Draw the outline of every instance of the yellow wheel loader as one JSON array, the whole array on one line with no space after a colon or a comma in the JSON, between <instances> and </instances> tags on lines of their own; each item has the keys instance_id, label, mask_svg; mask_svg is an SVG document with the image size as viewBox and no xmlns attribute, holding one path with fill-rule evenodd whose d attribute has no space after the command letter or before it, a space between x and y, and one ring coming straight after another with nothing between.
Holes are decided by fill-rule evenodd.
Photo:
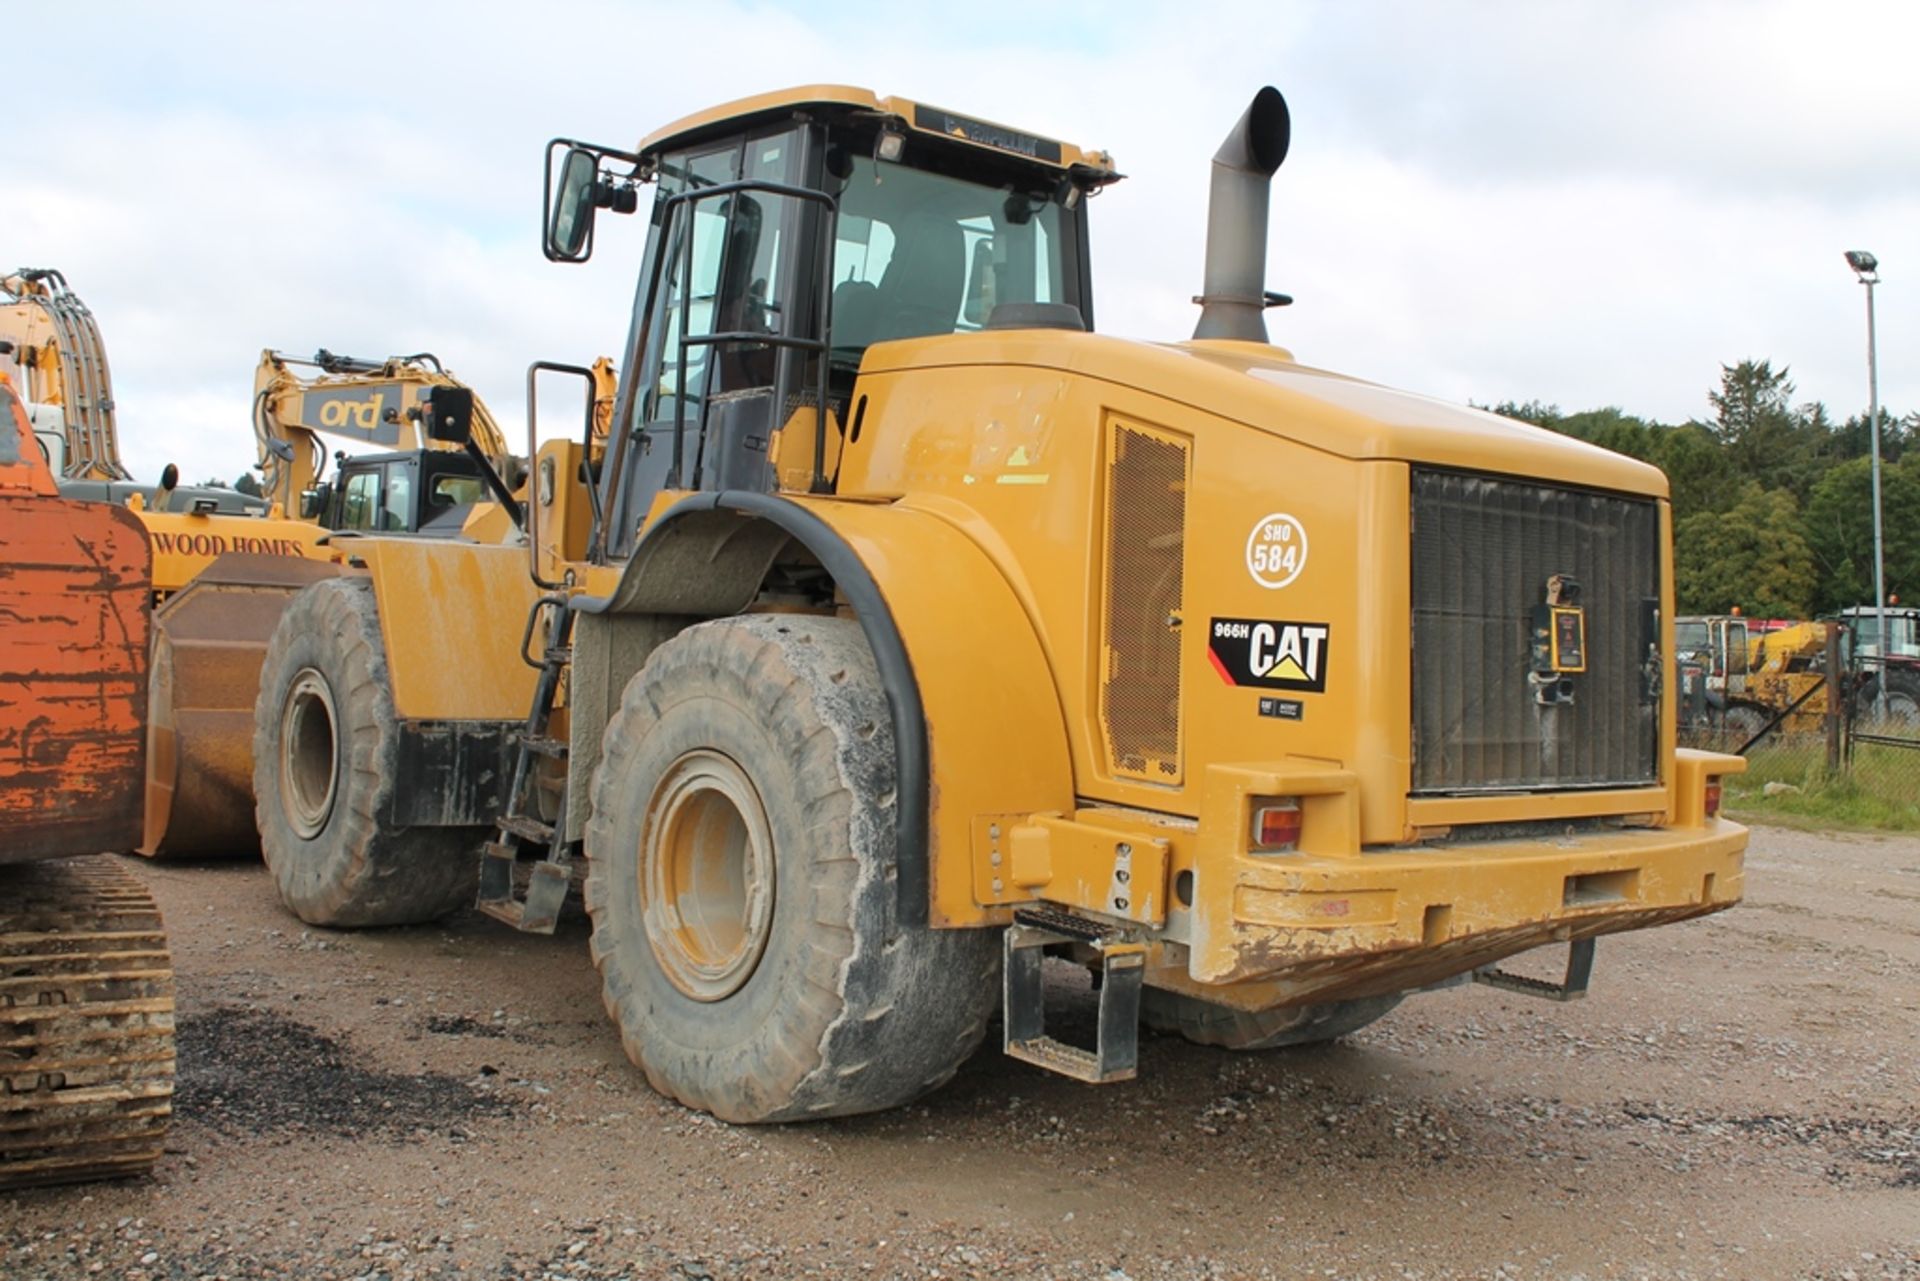
<instances>
[{"instance_id":1,"label":"yellow wheel loader","mask_svg":"<svg viewBox=\"0 0 1920 1281\"><path fill-rule=\"evenodd\" d=\"M1140 1023L1250 1051L1343 1035L1420 989L1469 978L1562 999L1585 991L1598 935L1695 918L1739 901L1746 832L1716 814L1720 780L1740 759L1676 749L1669 500L1658 470L1550 432L1311 368L1267 341L1267 185L1289 147L1285 100L1263 89L1214 157L1203 312L1190 342L1127 342L1095 329L1088 207L1121 176L1109 155L928 105L842 86L809 86L732 103L670 124L629 151L557 138L548 149L544 252L561 263L589 256L599 216L651 210L612 421L597 434L587 367L537 362L528 388L574 378L583 389L579 435L539 447L511 530L453 540L363 538L282 614L261 669L252 774L264 855L286 904L315 926L423 921L468 899L518 929L551 931L580 866L606 1006L631 1056L659 1091L733 1122L847 1115L901 1104L947 1080L1000 1011L1008 1054L1090 1082L1134 1076ZM1076 1043L1050 1022L1040 966L1048 955L1086 965L1098 979L1097 1036ZM1566 977L1544 982L1499 968L1515 952L1566 944Z\"/></svg>"},{"instance_id":2,"label":"yellow wheel loader","mask_svg":"<svg viewBox=\"0 0 1920 1281\"><path fill-rule=\"evenodd\" d=\"M138 833L150 598L150 553L142 525L124 509L59 496L23 403L6 374L0 374L0 1188L135 1174L158 1160L170 1114L173 1077L173 975L160 913L143 886L104 852L126 848Z\"/></svg>"}]
</instances>

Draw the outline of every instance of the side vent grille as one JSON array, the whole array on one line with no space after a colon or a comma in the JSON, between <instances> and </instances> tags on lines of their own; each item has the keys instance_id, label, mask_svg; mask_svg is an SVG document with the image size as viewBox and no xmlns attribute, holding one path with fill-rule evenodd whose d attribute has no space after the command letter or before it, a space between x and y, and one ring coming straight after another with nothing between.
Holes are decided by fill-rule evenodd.
<instances>
[{"instance_id":1,"label":"side vent grille","mask_svg":"<svg viewBox=\"0 0 1920 1281\"><path fill-rule=\"evenodd\" d=\"M1109 433L1100 713L1107 739L1110 767L1116 774L1169 785L1182 781L1180 619L1183 608L1184 544L1189 448L1187 441L1150 429L1115 422Z\"/></svg>"}]
</instances>

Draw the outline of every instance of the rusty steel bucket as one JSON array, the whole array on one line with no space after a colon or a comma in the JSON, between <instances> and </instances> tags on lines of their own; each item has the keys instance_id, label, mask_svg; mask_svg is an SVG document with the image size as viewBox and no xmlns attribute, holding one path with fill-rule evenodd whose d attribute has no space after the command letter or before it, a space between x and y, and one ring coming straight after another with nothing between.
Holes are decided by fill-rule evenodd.
<instances>
[{"instance_id":1,"label":"rusty steel bucket","mask_svg":"<svg viewBox=\"0 0 1920 1281\"><path fill-rule=\"evenodd\" d=\"M301 587L344 572L339 564L281 556L233 553L221 557L157 609L150 681L144 836L137 852L152 857L252 856L258 852L253 786L254 709L265 652L281 613Z\"/></svg>"},{"instance_id":2,"label":"rusty steel bucket","mask_svg":"<svg viewBox=\"0 0 1920 1281\"><path fill-rule=\"evenodd\" d=\"M0 485L0 697L0 863L125 850L138 831L141 725L145 713L151 560L144 530L132 513L106 504L59 499L49 481L44 492ZM0 450L0 473L21 461L14 451Z\"/></svg>"}]
</instances>

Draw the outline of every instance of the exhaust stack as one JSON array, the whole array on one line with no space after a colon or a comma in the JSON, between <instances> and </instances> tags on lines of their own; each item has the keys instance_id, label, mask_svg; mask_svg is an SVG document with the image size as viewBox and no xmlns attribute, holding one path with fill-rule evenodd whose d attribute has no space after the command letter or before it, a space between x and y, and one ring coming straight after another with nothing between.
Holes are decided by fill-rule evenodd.
<instances>
[{"instance_id":1,"label":"exhaust stack","mask_svg":"<svg viewBox=\"0 0 1920 1281\"><path fill-rule=\"evenodd\" d=\"M1265 273L1270 178L1286 157L1290 140L1290 115L1281 92L1270 86L1261 88L1213 158L1203 294L1195 299L1204 308L1194 334L1194 339L1227 339L1265 343L1269 341L1263 314L1268 301Z\"/></svg>"}]
</instances>

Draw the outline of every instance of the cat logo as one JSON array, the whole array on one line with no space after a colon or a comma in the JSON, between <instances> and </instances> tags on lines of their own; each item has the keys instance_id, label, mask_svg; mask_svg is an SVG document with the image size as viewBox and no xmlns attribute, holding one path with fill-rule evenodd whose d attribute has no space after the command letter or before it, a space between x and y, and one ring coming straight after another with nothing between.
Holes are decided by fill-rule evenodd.
<instances>
[{"instance_id":1,"label":"cat logo","mask_svg":"<svg viewBox=\"0 0 1920 1281\"><path fill-rule=\"evenodd\" d=\"M1325 691L1329 627L1325 624L1271 620L1214 618L1209 633L1209 659L1224 681L1233 686L1320 693Z\"/></svg>"}]
</instances>

